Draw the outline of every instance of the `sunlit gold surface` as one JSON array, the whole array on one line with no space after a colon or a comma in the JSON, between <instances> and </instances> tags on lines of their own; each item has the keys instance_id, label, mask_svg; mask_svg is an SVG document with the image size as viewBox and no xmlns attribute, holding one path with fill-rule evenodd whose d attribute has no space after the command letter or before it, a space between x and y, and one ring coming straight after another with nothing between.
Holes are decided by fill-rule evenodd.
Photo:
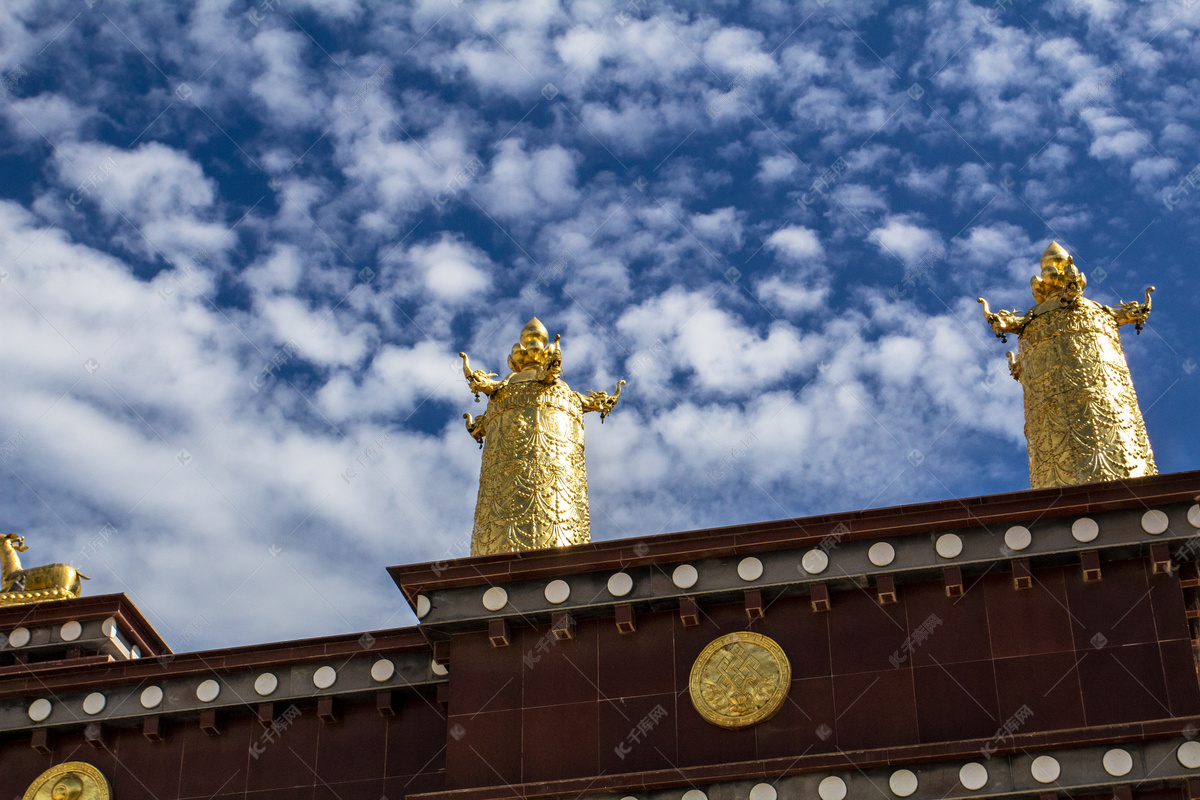
<instances>
[{"instance_id":1,"label":"sunlit gold surface","mask_svg":"<svg viewBox=\"0 0 1200 800\"><path fill-rule=\"evenodd\" d=\"M562 358L558 335L551 344L545 327L535 317L525 327L507 359L511 372L499 381L494 373L471 369L467 356L462 353L464 375L472 392L489 396L486 412L477 417L464 413L468 432L483 445L483 458L472 542L472 555L485 555L590 542L590 531L584 451L583 413L597 410L603 419L617 403L624 381L619 381L613 396L601 391L581 394L571 390L561 378Z\"/></svg>"},{"instance_id":2,"label":"sunlit gold surface","mask_svg":"<svg viewBox=\"0 0 1200 800\"><path fill-rule=\"evenodd\" d=\"M81 581L88 578L69 565L57 563L22 569L18 553L28 550L23 538L15 533L9 533L0 538L0 606L16 605L58 599L77 598L81 593Z\"/></svg>"},{"instance_id":3,"label":"sunlit gold surface","mask_svg":"<svg viewBox=\"0 0 1200 800\"><path fill-rule=\"evenodd\" d=\"M1146 290L1144 302L1132 301L1112 309L1081 296L1088 283L1064 249L1053 241L1041 258L1041 274L1030 281L1036 305L1023 314L1017 311L992 311L986 301L980 298L986 321L1003 341L1010 333L1019 337L1017 357L1009 353L1010 372L1024 387L1025 424L1032 488L1044 488L1158 474L1119 336L1118 326L1133 323L1139 330L1151 311L1152 286Z\"/></svg>"},{"instance_id":4,"label":"sunlit gold surface","mask_svg":"<svg viewBox=\"0 0 1200 800\"><path fill-rule=\"evenodd\" d=\"M53 767L42 773L25 791L22 800L110 800L110 789L107 781L101 772L93 766L84 762L67 762Z\"/></svg>"},{"instance_id":5,"label":"sunlit gold surface","mask_svg":"<svg viewBox=\"0 0 1200 800\"><path fill-rule=\"evenodd\" d=\"M780 708L790 687L791 675L790 663L777 643L765 636L750 632L740 632L723 636L709 644L695 661L689 677L689 690L693 706L706 721L722 727L739 728L754 725L771 718Z\"/></svg>"}]
</instances>

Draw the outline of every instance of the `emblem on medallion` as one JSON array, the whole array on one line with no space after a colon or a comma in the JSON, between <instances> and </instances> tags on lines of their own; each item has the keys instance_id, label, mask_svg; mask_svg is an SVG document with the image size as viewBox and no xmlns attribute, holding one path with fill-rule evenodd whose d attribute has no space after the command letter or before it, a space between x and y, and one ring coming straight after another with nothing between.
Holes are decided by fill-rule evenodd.
<instances>
[{"instance_id":1,"label":"emblem on medallion","mask_svg":"<svg viewBox=\"0 0 1200 800\"><path fill-rule=\"evenodd\" d=\"M53 767L42 773L29 787L23 795L23 800L110 800L111 796L108 782L98 769L86 762L67 762Z\"/></svg>"},{"instance_id":2,"label":"emblem on medallion","mask_svg":"<svg viewBox=\"0 0 1200 800\"><path fill-rule=\"evenodd\" d=\"M766 636L751 632L739 632L723 636L710 643L695 661L690 674L689 689L692 702L697 711L706 721L722 727L739 728L754 725L771 718L780 708L790 687L791 669L785 654L776 642Z\"/></svg>"}]
</instances>

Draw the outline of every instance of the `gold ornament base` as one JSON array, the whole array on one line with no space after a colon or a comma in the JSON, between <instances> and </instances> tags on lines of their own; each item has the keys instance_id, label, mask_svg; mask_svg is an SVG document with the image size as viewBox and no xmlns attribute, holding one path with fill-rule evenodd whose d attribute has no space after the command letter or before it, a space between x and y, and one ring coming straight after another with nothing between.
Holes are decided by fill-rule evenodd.
<instances>
[{"instance_id":1,"label":"gold ornament base","mask_svg":"<svg viewBox=\"0 0 1200 800\"><path fill-rule=\"evenodd\" d=\"M76 599L80 595L65 589L56 587L52 589L34 591L0 592L0 607L6 606L28 604L52 600L69 599Z\"/></svg>"}]
</instances>

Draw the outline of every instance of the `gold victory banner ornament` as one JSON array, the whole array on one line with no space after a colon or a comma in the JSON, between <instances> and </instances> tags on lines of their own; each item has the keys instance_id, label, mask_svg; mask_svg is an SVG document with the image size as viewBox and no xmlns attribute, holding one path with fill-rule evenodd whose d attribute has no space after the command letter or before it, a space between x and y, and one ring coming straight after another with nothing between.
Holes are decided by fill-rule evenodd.
<instances>
[{"instance_id":1,"label":"gold victory banner ornament","mask_svg":"<svg viewBox=\"0 0 1200 800\"><path fill-rule=\"evenodd\" d=\"M1002 342L1011 334L1019 336L1017 356L1007 353L1012 376L1023 385L1031 487L1047 488L1158 474L1119 335L1118 326L1133 323L1139 332L1150 313L1152 286L1146 289L1144 302L1130 301L1113 308L1082 297L1088 281L1073 263L1073 259L1057 242L1051 242L1040 259L1041 274L1030 279L1036 305L1023 314L1016 311L992 311L985 299L979 298L986 320Z\"/></svg>"},{"instance_id":2,"label":"gold victory banner ornament","mask_svg":"<svg viewBox=\"0 0 1200 800\"><path fill-rule=\"evenodd\" d=\"M580 393L571 390L561 378L562 358L559 335L550 343L546 327L535 317L525 325L507 360L511 373L499 381L494 373L471 369L467 355L460 352L465 377L478 402L480 393L489 396L485 413L477 418L465 413L467 431L482 445L483 458L472 542L472 555L486 555L586 543L591 540L584 452L583 413L597 410L603 420L618 402L624 381L619 381L612 396L603 391Z\"/></svg>"}]
</instances>

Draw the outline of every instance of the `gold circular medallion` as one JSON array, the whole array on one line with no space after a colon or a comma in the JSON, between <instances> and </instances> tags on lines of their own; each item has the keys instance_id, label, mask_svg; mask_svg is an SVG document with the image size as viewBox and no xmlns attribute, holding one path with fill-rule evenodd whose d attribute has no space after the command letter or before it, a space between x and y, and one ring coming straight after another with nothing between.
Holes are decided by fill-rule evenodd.
<instances>
[{"instance_id":1,"label":"gold circular medallion","mask_svg":"<svg viewBox=\"0 0 1200 800\"><path fill-rule=\"evenodd\" d=\"M53 767L41 774L29 787L23 795L23 800L110 800L110 792L108 782L98 769L86 762L67 762Z\"/></svg>"},{"instance_id":2,"label":"gold circular medallion","mask_svg":"<svg viewBox=\"0 0 1200 800\"><path fill-rule=\"evenodd\" d=\"M689 688L692 704L706 721L726 728L739 728L754 725L771 718L780 708L790 687L791 669L785 654L776 642L766 636L751 632L739 632L723 636L711 642L697 658L690 673Z\"/></svg>"}]
</instances>

